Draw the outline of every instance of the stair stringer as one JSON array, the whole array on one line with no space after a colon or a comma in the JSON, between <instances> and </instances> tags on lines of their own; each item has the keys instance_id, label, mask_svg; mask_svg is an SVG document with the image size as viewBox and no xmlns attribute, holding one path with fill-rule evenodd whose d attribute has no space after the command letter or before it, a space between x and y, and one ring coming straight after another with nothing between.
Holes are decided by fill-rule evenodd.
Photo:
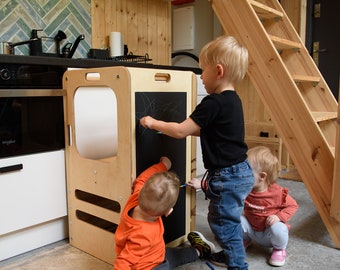
<instances>
[{"instance_id":1,"label":"stair stringer","mask_svg":"<svg viewBox=\"0 0 340 270\"><path fill-rule=\"evenodd\" d=\"M332 193L334 162L334 156L319 127L313 118L302 97L300 92L277 51L256 14L247 0L210 0L212 7L226 33L235 37L249 49L249 64L248 75L257 91L260 98L268 111L277 130L293 160L296 167L335 245L340 249L340 223L330 215L330 209L332 197ZM331 93L325 81L320 74L320 83L327 91ZM315 66L303 44L301 49L306 51L301 54L308 55L311 67ZM292 30L295 39L301 41L296 32ZM316 69L315 73L321 74Z\"/></svg>"},{"instance_id":2,"label":"stair stringer","mask_svg":"<svg viewBox=\"0 0 340 270\"><path fill-rule=\"evenodd\" d=\"M331 215L336 218L339 222L340 218L340 196L338 196L338 195L340 191L340 104L338 104L337 125L336 137L335 152L335 163L333 182L333 189L331 205Z\"/></svg>"}]
</instances>

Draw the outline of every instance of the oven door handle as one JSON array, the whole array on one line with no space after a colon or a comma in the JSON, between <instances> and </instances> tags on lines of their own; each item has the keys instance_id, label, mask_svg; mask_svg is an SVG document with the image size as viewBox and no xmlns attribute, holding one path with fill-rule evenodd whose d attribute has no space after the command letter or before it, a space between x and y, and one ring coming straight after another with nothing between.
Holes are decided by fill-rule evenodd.
<instances>
[{"instance_id":1,"label":"oven door handle","mask_svg":"<svg viewBox=\"0 0 340 270\"><path fill-rule=\"evenodd\" d=\"M4 173L16 171L24 169L23 168L23 164L15 164L17 165L13 165L2 167L0 167L0 173Z\"/></svg>"}]
</instances>

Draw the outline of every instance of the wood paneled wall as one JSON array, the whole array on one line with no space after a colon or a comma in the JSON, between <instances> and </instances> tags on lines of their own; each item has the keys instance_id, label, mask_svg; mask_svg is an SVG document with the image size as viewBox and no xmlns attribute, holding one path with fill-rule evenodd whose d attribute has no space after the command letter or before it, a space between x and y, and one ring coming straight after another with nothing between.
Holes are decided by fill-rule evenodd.
<instances>
[{"instance_id":1,"label":"wood paneled wall","mask_svg":"<svg viewBox=\"0 0 340 270\"><path fill-rule=\"evenodd\" d=\"M92 31L92 48L109 48L109 33L115 31L121 32L124 39L124 44L128 45L129 52L131 52L135 55L145 55L147 52L152 60L151 64L167 65L171 65L171 5L170 1L160 0L91 0L91 7Z\"/></svg>"}]
</instances>

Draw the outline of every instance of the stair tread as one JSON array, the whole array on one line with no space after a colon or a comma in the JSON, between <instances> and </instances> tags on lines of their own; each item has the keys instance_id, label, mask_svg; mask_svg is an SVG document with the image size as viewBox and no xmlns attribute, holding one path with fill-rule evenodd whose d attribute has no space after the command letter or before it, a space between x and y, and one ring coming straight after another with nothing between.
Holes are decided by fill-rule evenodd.
<instances>
[{"instance_id":1,"label":"stair tread","mask_svg":"<svg viewBox=\"0 0 340 270\"><path fill-rule=\"evenodd\" d=\"M277 143L281 143L281 139L277 137L269 137L253 136L247 136L249 135L245 136L245 140L247 141L248 140L255 140L259 142L268 142L268 141Z\"/></svg>"},{"instance_id":2,"label":"stair tread","mask_svg":"<svg viewBox=\"0 0 340 270\"><path fill-rule=\"evenodd\" d=\"M249 1L249 2L253 7L253 8L257 14L261 19L268 19L281 18L283 17L283 13L267 6L263 4L256 1L250 0Z\"/></svg>"},{"instance_id":3,"label":"stair tread","mask_svg":"<svg viewBox=\"0 0 340 270\"><path fill-rule=\"evenodd\" d=\"M296 42L279 37L271 35L268 35L271 40L277 49L281 50L288 49L299 49L302 47L301 43L297 42Z\"/></svg>"},{"instance_id":4,"label":"stair tread","mask_svg":"<svg viewBox=\"0 0 340 270\"><path fill-rule=\"evenodd\" d=\"M337 112L317 112L313 111L315 112L311 112L313 116L314 119L318 122L325 121L333 119L336 119L337 117Z\"/></svg>"},{"instance_id":5,"label":"stair tread","mask_svg":"<svg viewBox=\"0 0 340 270\"><path fill-rule=\"evenodd\" d=\"M293 80L296 82L306 82L319 83L320 81L320 77L318 76L301 75L295 75L297 74L293 75L292 76Z\"/></svg>"}]
</instances>

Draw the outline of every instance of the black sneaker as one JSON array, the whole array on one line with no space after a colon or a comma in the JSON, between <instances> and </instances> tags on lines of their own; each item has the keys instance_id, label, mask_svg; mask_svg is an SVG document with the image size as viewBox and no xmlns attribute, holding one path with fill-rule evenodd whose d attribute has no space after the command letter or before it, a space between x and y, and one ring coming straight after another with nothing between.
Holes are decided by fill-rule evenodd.
<instances>
[{"instance_id":1,"label":"black sneaker","mask_svg":"<svg viewBox=\"0 0 340 270\"><path fill-rule=\"evenodd\" d=\"M208 259L213 252L215 251L215 247L213 243L207 240L200 232L194 231L189 233L187 238L191 245L192 246L198 250L200 254L199 257L201 259Z\"/></svg>"},{"instance_id":2,"label":"black sneaker","mask_svg":"<svg viewBox=\"0 0 340 270\"><path fill-rule=\"evenodd\" d=\"M228 257L224 251L222 249L222 251L215 253L211 254L209 261L218 266L224 267L228 267L229 258Z\"/></svg>"}]
</instances>

